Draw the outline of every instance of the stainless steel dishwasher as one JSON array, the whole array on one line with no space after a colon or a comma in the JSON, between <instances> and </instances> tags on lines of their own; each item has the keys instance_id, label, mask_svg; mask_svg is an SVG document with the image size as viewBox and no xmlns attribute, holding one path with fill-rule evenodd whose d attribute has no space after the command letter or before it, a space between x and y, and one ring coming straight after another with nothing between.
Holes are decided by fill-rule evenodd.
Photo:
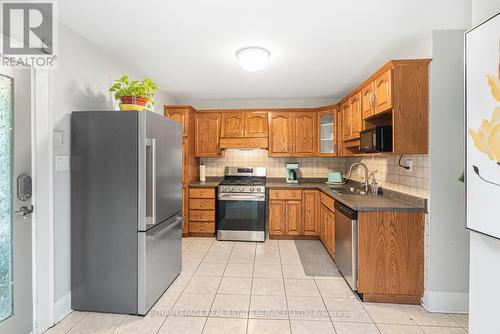
<instances>
[{"instance_id":1,"label":"stainless steel dishwasher","mask_svg":"<svg viewBox=\"0 0 500 334\"><path fill-rule=\"evenodd\" d=\"M358 273L358 234L357 213L358 212L336 201L335 202L335 250L336 256L335 261L340 271L351 288L353 290L357 291Z\"/></svg>"}]
</instances>

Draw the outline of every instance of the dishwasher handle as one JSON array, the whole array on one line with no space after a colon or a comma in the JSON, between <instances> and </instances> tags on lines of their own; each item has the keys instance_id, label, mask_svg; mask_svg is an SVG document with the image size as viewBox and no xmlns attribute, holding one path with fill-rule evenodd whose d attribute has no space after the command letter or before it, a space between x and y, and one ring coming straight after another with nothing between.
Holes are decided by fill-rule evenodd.
<instances>
[{"instance_id":1,"label":"dishwasher handle","mask_svg":"<svg viewBox=\"0 0 500 334\"><path fill-rule=\"evenodd\" d=\"M337 211L341 213L345 216L349 218L351 220L357 220L357 211L339 202L340 201L335 201L334 206L336 211Z\"/></svg>"}]
</instances>

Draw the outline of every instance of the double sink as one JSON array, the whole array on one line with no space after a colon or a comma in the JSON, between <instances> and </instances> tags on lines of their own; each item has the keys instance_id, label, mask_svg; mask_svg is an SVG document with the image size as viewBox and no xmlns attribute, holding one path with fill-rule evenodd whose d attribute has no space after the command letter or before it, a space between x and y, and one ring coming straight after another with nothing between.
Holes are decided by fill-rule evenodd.
<instances>
[{"instance_id":1,"label":"double sink","mask_svg":"<svg viewBox=\"0 0 500 334\"><path fill-rule=\"evenodd\" d=\"M364 188L360 188L354 187L350 185L344 185L346 186L339 187L335 187L329 186L330 189L334 192L339 195L359 195L361 196L368 195L368 193Z\"/></svg>"}]
</instances>

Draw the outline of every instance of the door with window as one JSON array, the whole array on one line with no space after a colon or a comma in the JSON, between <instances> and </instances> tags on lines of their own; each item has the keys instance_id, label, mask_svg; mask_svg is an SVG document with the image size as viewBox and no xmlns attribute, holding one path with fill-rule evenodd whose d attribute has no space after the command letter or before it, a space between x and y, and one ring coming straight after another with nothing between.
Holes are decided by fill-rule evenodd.
<instances>
[{"instance_id":1,"label":"door with window","mask_svg":"<svg viewBox=\"0 0 500 334\"><path fill-rule=\"evenodd\" d=\"M31 201L31 101L31 75L29 70L8 70L0 69L0 333L30 333L32 329L33 316L32 285L32 237L31 214L32 210Z\"/></svg>"}]
</instances>

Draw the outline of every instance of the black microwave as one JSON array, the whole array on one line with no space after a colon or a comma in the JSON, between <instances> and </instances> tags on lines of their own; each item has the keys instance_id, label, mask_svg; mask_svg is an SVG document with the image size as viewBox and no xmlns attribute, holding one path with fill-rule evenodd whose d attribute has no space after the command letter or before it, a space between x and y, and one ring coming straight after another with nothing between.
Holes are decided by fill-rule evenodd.
<instances>
[{"instance_id":1,"label":"black microwave","mask_svg":"<svg viewBox=\"0 0 500 334\"><path fill-rule=\"evenodd\" d=\"M377 127L365 130L360 132L360 143L359 150L365 153L384 152L388 152L392 151L392 126L377 126Z\"/></svg>"}]
</instances>

